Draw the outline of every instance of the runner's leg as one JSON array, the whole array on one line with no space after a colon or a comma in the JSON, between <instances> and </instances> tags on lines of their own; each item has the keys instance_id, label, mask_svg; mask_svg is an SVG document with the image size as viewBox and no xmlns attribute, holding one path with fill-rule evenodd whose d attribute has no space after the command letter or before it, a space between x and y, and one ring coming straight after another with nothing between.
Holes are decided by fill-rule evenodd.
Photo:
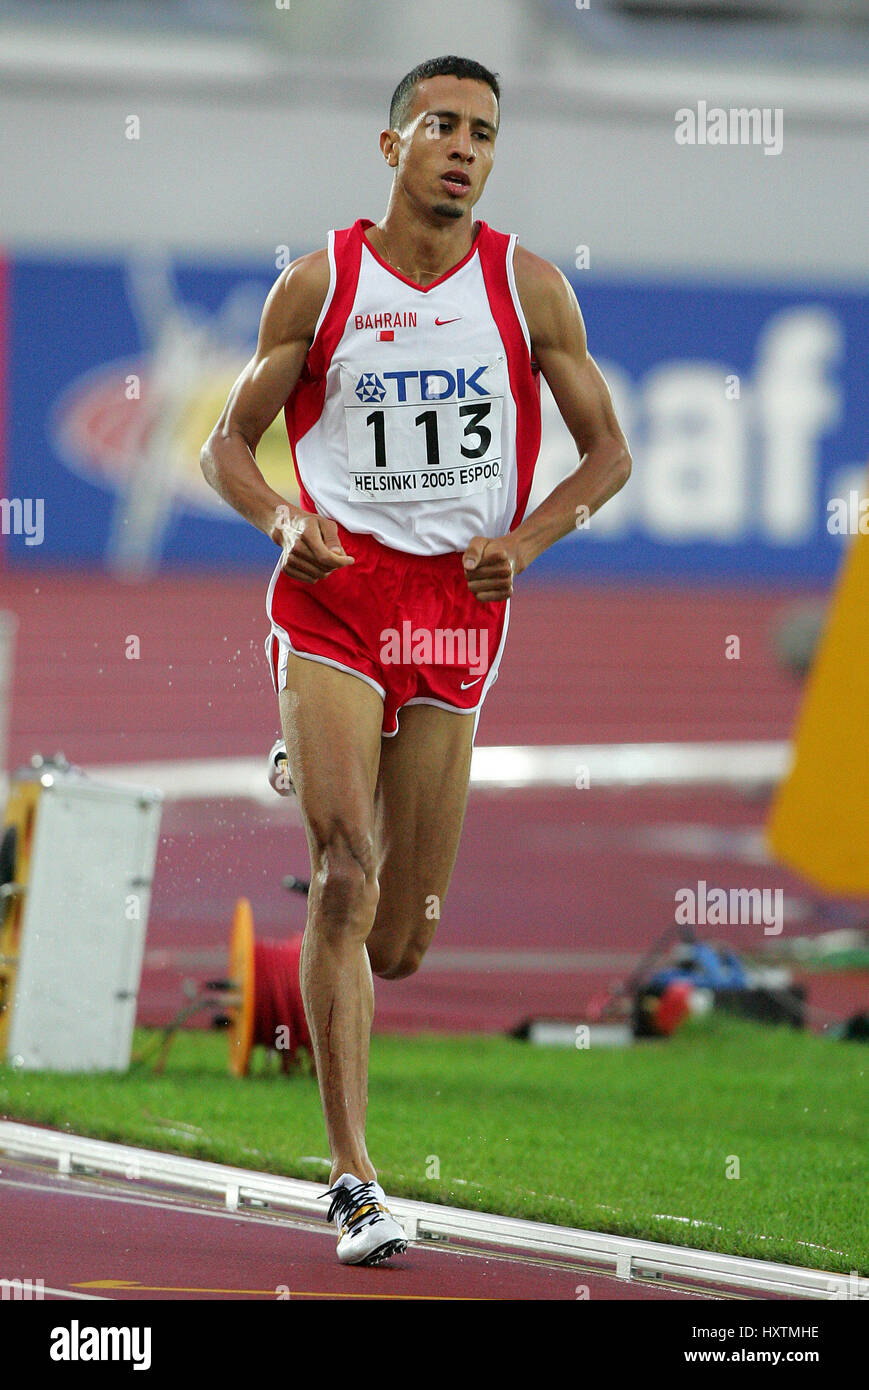
<instances>
[{"instance_id":1,"label":"runner's leg","mask_svg":"<svg viewBox=\"0 0 869 1390\"><path fill-rule=\"evenodd\" d=\"M374 921L378 899L374 799L381 750L382 700L376 691L361 679L324 664L290 655L286 687L279 700L289 764L307 836L311 860L311 882L300 972L302 995L311 1035L332 1162L332 1182L346 1171L363 1180L375 1177L365 1144L369 1042L373 1007L373 984L365 943Z\"/></svg>"},{"instance_id":2,"label":"runner's leg","mask_svg":"<svg viewBox=\"0 0 869 1390\"><path fill-rule=\"evenodd\" d=\"M434 933L450 881L463 824L469 780L475 716L451 712L427 703L404 706L399 713L399 730L394 738L384 738L376 794L379 899L373 928L368 939L368 952L374 972L385 978L400 979L416 971Z\"/></svg>"}]
</instances>

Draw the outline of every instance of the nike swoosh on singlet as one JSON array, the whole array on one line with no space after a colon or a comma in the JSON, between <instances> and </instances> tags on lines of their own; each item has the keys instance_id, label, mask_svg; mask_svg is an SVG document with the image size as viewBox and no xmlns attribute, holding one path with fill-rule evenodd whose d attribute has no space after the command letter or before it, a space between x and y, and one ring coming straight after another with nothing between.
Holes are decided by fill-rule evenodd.
<instances>
[{"instance_id":1,"label":"nike swoosh on singlet","mask_svg":"<svg viewBox=\"0 0 869 1390\"><path fill-rule=\"evenodd\" d=\"M463 690L469 688L483 679L483 675L471 681L465 682L461 682L461 689Z\"/></svg>"},{"instance_id":2,"label":"nike swoosh on singlet","mask_svg":"<svg viewBox=\"0 0 869 1390\"><path fill-rule=\"evenodd\" d=\"M463 317L461 316L456 316L458 317L447 320L442 320L436 317L434 321L435 326L443 326L443 325L458 321Z\"/></svg>"}]
</instances>

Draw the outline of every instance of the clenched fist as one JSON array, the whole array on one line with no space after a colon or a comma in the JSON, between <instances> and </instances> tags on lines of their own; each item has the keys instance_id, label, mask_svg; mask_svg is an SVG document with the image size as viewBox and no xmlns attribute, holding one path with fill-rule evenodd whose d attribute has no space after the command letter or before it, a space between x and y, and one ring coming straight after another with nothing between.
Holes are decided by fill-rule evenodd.
<instances>
[{"instance_id":1,"label":"clenched fist","mask_svg":"<svg viewBox=\"0 0 869 1390\"><path fill-rule=\"evenodd\" d=\"M337 524L333 521L315 514L300 512L293 514L288 506L278 506L275 513L275 523L270 536L283 548L283 569L291 577L313 584L337 569L354 563L354 558L345 552L339 538Z\"/></svg>"},{"instance_id":2,"label":"clenched fist","mask_svg":"<svg viewBox=\"0 0 869 1390\"><path fill-rule=\"evenodd\" d=\"M518 546L513 536L495 538L474 537L469 543L463 555L463 563L469 588L479 601L496 601L508 599L513 594L513 577L524 568L519 553Z\"/></svg>"}]
</instances>

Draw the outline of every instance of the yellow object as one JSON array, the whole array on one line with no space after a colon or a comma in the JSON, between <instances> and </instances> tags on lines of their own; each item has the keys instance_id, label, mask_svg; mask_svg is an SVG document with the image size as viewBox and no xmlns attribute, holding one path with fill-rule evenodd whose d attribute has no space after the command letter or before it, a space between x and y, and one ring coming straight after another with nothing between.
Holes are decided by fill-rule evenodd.
<instances>
[{"instance_id":1,"label":"yellow object","mask_svg":"<svg viewBox=\"0 0 869 1390\"><path fill-rule=\"evenodd\" d=\"M853 541L838 582L823 635L808 680L807 689L793 739L793 763L773 805L767 829L768 844L775 858L822 888L842 895L869 896L869 534L859 533Z\"/></svg>"},{"instance_id":2,"label":"yellow object","mask_svg":"<svg viewBox=\"0 0 869 1390\"><path fill-rule=\"evenodd\" d=\"M15 990L26 891L29 877L31 852L39 797L43 789L38 777L12 782L4 818L2 835L5 839L13 829L15 844L11 881L3 886L4 890L0 903L0 1060L5 1058Z\"/></svg>"},{"instance_id":3,"label":"yellow object","mask_svg":"<svg viewBox=\"0 0 869 1390\"><path fill-rule=\"evenodd\" d=\"M232 1074L240 1077L248 1074L254 1027L254 930L251 903L242 897L236 903L232 923L228 969L228 975L238 993L238 999L229 1010L231 1022L229 1032L229 1069Z\"/></svg>"}]
</instances>

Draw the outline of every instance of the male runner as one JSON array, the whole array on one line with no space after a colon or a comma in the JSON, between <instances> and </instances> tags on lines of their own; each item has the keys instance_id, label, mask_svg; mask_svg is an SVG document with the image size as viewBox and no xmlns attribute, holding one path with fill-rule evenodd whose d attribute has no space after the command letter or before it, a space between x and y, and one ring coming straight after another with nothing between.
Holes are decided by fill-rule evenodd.
<instances>
[{"instance_id":1,"label":"male runner","mask_svg":"<svg viewBox=\"0 0 869 1390\"><path fill-rule=\"evenodd\" d=\"M501 103L497 77L472 60L444 56L418 66L397 85L379 147L394 176L387 211L378 224L365 219L329 235L328 248L303 256L281 273L266 300L255 356L242 372L201 455L205 477L227 502L282 547L267 598L271 629L267 650L279 699L290 774L305 825L312 875L300 973L332 1159L330 1216L339 1228L338 1258L347 1263L375 1264L406 1248L404 1232L391 1215L366 1149L367 1072L375 974L394 981L415 972L430 944L450 881L464 815L473 740L482 703L498 672L515 575L616 492L629 477L631 461L605 382L589 353L577 300L561 271L471 216L492 168ZM544 373L583 462L530 516L524 516L540 441L539 372ZM294 507L266 484L254 460L259 438L283 407L303 506Z\"/></svg>"}]
</instances>

